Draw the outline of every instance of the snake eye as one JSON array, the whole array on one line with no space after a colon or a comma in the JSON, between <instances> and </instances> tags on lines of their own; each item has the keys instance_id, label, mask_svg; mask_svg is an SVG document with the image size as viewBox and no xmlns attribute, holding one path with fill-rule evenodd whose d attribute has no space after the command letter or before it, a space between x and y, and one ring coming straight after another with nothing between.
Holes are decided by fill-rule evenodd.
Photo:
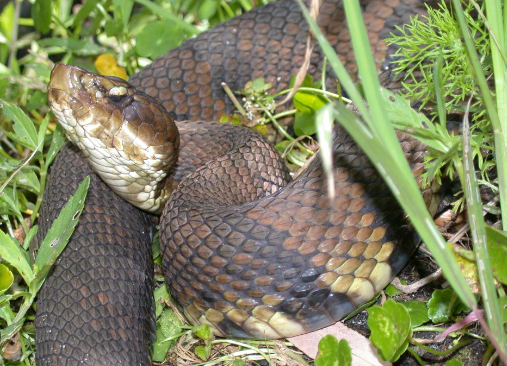
<instances>
[{"instance_id":1,"label":"snake eye","mask_svg":"<svg viewBox=\"0 0 507 366\"><path fill-rule=\"evenodd\" d=\"M110 99L114 102L121 102L128 95L127 90L125 87L121 86L118 86L111 88L108 93Z\"/></svg>"}]
</instances>

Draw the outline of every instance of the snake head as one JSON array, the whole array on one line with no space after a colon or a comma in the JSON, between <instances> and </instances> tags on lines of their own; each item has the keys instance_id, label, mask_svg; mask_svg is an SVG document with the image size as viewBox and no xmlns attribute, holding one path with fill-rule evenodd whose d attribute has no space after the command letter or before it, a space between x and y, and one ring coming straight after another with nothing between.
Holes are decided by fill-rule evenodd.
<instances>
[{"instance_id":1,"label":"snake head","mask_svg":"<svg viewBox=\"0 0 507 366\"><path fill-rule=\"evenodd\" d=\"M138 207L151 212L161 211L164 202L170 194L169 188L170 184L166 178L168 170L176 163L179 144L179 134L173 120L163 106L154 99L136 89L126 81L118 78L99 75L75 66L59 63L53 68L48 86L48 99L49 105L65 131L68 138L81 148L87 157L93 169L117 194Z\"/></svg>"}]
</instances>

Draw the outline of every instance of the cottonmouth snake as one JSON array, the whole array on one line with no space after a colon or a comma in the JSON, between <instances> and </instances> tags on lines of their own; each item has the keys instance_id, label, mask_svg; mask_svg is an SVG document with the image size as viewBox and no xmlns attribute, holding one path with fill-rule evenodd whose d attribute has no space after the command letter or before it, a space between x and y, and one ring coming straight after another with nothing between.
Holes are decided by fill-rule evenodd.
<instances>
[{"instance_id":1,"label":"cottonmouth snake","mask_svg":"<svg viewBox=\"0 0 507 366\"><path fill-rule=\"evenodd\" d=\"M318 159L293 183L269 144L251 130L214 123L197 122L215 120L234 109L220 86L223 80L237 91L249 80L263 75L278 90L284 89L302 63L307 35L307 26L295 1L281 0L235 18L204 33L162 56L129 80L136 90L120 80L105 78L61 65L54 69L53 89L81 86L86 96L74 97L75 108L73 118L87 119L82 100L86 99L106 123L113 112L97 105L99 98L120 109L133 107L122 115L131 118L131 141L141 134L157 141L157 131L166 129L178 134L169 124L169 119L148 95L158 100L179 121L197 121L178 123L181 144L178 162L172 173L173 186L190 172L190 178L183 181L173 195L162 216L160 232L165 276L172 292L190 321L209 324L215 334L243 338L279 338L312 331L337 321L380 291L404 265L415 247L416 235L404 224L402 212L379 175L348 135L337 126L333 140L335 185L339 197L330 202ZM151 221L148 215L117 197L91 169L75 145L66 144L53 164L40 215L37 242L41 241L67 199L86 175L92 176L85 208L75 232L41 291L37 303L36 332L38 365L112 365L150 365L150 348L153 337L154 319L152 294ZM382 40L411 14L421 11L421 4L415 0L364 1L364 12L376 62L380 69L390 52ZM323 1L320 12L319 23L342 58L347 62L353 60L341 5L335 1ZM400 133L400 140L416 175L420 173L424 146ZM322 57L317 49L311 60L310 73L318 78ZM147 133L143 119L154 114L160 123ZM157 154L177 149L177 136ZM62 102L66 97L61 93L52 97ZM131 99L118 98L127 90ZM105 176L115 176L106 167ZM194 171L211 159L215 159L206 166ZM138 110L135 103L146 103Z\"/></svg>"}]
</instances>

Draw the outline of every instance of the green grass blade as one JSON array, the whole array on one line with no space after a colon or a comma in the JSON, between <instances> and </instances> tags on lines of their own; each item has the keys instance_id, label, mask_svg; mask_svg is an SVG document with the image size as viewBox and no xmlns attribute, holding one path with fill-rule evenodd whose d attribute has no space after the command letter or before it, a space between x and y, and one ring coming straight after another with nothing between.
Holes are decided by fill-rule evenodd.
<instances>
[{"instance_id":1,"label":"green grass blade","mask_svg":"<svg viewBox=\"0 0 507 366\"><path fill-rule=\"evenodd\" d=\"M470 70L480 90L493 129L495 148L495 154L498 173L500 202L507 202L507 144L506 137L502 133L502 129L507 130L507 94L505 80L505 67L500 68L498 63L502 63L500 54L493 57L493 61L495 80L495 86L501 86L501 90L496 89L497 95L497 100L498 106L502 108L497 110L486 79L472 38L467 28L464 14L459 0L453 0L453 4L456 10L456 15L462 34L471 66ZM507 204L502 204L501 207L503 231L507 230ZM502 117L502 125L499 116L500 109L504 111ZM497 30L496 29L494 20L491 25L493 31ZM492 47L492 56L495 56L495 47ZM504 80L497 83L497 78ZM504 92L506 95L502 96Z\"/></svg>"},{"instance_id":2,"label":"green grass blade","mask_svg":"<svg viewBox=\"0 0 507 366\"><path fill-rule=\"evenodd\" d=\"M384 178L396 198L409 215L411 220L419 234L435 256L445 275L463 302L472 308L476 308L476 300L453 257L452 253L436 227L426 208L419 190L397 140L394 148L387 148L385 140L375 138L371 130L350 111L345 108L342 104L338 103L339 108L336 117L344 126L363 150L370 158ZM309 15L305 7L298 1L312 31L342 84L364 117L366 114L362 113L360 107L365 108L360 95L353 95L348 92L347 85L351 80L344 67L316 24ZM362 20L358 21L356 16L349 20L349 27L364 27ZM372 74L372 70L366 70L366 75L359 75L363 81ZM381 121L384 130L392 129L389 122ZM378 96L373 93L370 97L376 105L382 102L373 100ZM353 42L362 42L361 37L353 38ZM350 25L351 20L360 23ZM393 129L385 135L394 134ZM387 118L384 116L376 116L376 118ZM350 6L358 8L358 4Z\"/></svg>"},{"instance_id":3,"label":"green grass blade","mask_svg":"<svg viewBox=\"0 0 507 366\"><path fill-rule=\"evenodd\" d=\"M491 262L486 243L487 239L486 229L483 214L483 209L476 176L471 148L469 125L467 116L465 116L463 126L463 146L465 178L464 188L467 201L467 209L477 265L477 269L482 292L483 304L485 311L487 321L493 335L505 357L507 353L507 342L503 325L502 316L496 294L496 289Z\"/></svg>"},{"instance_id":4,"label":"green grass blade","mask_svg":"<svg viewBox=\"0 0 507 366\"><path fill-rule=\"evenodd\" d=\"M302 10L303 14L325 55L330 65L340 81L341 85L348 95L354 102L356 107L363 118L367 122L371 120L370 113L362 99L361 95L345 67L339 59L336 53L314 20L311 16L301 0L297 0Z\"/></svg>"},{"instance_id":5,"label":"green grass blade","mask_svg":"<svg viewBox=\"0 0 507 366\"><path fill-rule=\"evenodd\" d=\"M90 182L90 178L88 175L79 186L74 195L71 196L65 206L60 213L57 219L54 221L45 238L41 244L34 264L35 274L35 279L30 287L31 291L37 293L54 263L60 254L64 249L70 238L78 221L84 207L86 196Z\"/></svg>"}]
</instances>

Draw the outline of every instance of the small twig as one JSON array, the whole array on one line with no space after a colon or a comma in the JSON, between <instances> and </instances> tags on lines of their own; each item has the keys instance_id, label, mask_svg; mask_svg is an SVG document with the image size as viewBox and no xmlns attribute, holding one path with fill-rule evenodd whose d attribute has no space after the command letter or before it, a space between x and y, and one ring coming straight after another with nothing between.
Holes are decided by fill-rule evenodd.
<instances>
[{"instance_id":1,"label":"small twig","mask_svg":"<svg viewBox=\"0 0 507 366\"><path fill-rule=\"evenodd\" d=\"M44 140L41 140L41 141L37 146L29 157L11 174L0 188L0 195L2 195L5 188L18 172L28 164L38 151Z\"/></svg>"},{"instance_id":2,"label":"small twig","mask_svg":"<svg viewBox=\"0 0 507 366\"><path fill-rule=\"evenodd\" d=\"M239 102L234 94L228 85L224 82L221 83L221 84L224 90L238 111L242 116L246 117L247 115L247 113L243 107Z\"/></svg>"},{"instance_id":3,"label":"small twig","mask_svg":"<svg viewBox=\"0 0 507 366\"><path fill-rule=\"evenodd\" d=\"M442 276L442 270L439 268L438 270L428 276L423 278L420 280L415 282L410 285L402 285L398 277L395 277L391 283L394 287L406 294L410 294L416 292L422 287L434 281Z\"/></svg>"}]
</instances>

